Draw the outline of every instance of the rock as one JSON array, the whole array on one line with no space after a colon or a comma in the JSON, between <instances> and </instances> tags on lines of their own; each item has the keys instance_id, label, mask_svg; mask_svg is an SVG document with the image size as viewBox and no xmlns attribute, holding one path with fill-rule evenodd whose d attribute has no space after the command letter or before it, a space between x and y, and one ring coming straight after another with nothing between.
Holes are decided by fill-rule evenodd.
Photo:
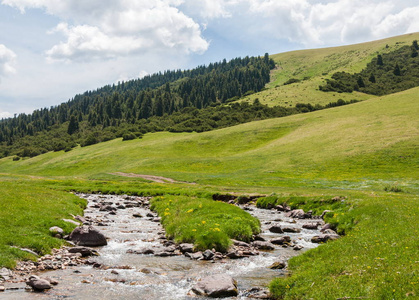
<instances>
[{"instance_id":1,"label":"rock","mask_svg":"<svg viewBox=\"0 0 419 300\"><path fill-rule=\"evenodd\" d=\"M160 257L165 257L176 256L177 254L173 252L163 251L156 253L153 255Z\"/></svg>"},{"instance_id":2,"label":"rock","mask_svg":"<svg viewBox=\"0 0 419 300\"><path fill-rule=\"evenodd\" d=\"M282 228L278 225L274 225L270 227L269 230L270 232L277 233L283 233L283 232Z\"/></svg>"},{"instance_id":3,"label":"rock","mask_svg":"<svg viewBox=\"0 0 419 300\"><path fill-rule=\"evenodd\" d=\"M98 255L97 251L96 251L92 249L87 247L77 246L78 247L69 248L68 251L70 253L79 253L84 257L95 255Z\"/></svg>"},{"instance_id":4,"label":"rock","mask_svg":"<svg viewBox=\"0 0 419 300\"><path fill-rule=\"evenodd\" d=\"M314 243L323 243L328 241L329 240L335 240L339 238L340 238L340 236L336 234L323 234L316 236L312 237L311 242Z\"/></svg>"},{"instance_id":5,"label":"rock","mask_svg":"<svg viewBox=\"0 0 419 300\"><path fill-rule=\"evenodd\" d=\"M102 246L107 245L107 241L105 237L100 231L96 229L92 226L82 226L74 229L69 238L72 241L78 245L83 246L89 246L93 247L98 246Z\"/></svg>"},{"instance_id":6,"label":"rock","mask_svg":"<svg viewBox=\"0 0 419 300\"><path fill-rule=\"evenodd\" d=\"M64 233L64 230L61 228L57 226L54 226L49 228L49 232L54 235L58 234L61 235Z\"/></svg>"},{"instance_id":7,"label":"rock","mask_svg":"<svg viewBox=\"0 0 419 300\"><path fill-rule=\"evenodd\" d=\"M256 241L252 243L252 247L253 246L258 249L263 250L273 250L275 249L274 245L269 242L257 241Z\"/></svg>"},{"instance_id":8,"label":"rock","mask_svg":"<svg viewBox=\"0 0 419 300\"><path fill-rule=\"evenodd\" d=\"M319 224L317 223L307 223L303 225L302 228L311 230L315 230L317 229Z\"/></svg>"},{"instance_id":9,"label":"rock","mask_svg":"<svg viewBox=\"0 0 419 300\"><path fill-rule=\"evenodd\" d=\"M203 255L203 259L206 260L210 260L214 257L214 253L210 250L208 249L204 251L202 255Z\"/></svg>"},{"instance_id":10,"label":"rock","mask_svg":"<svg viewBox=\"0 0 419 300\"><path fill-rule=\"evenodd\" d=\"M326 214L333 211L329 210L324 210L320 217L323 219Z\"/></svg>"},{"instance_id":11,"label":"rock","mask_svg":"<svg viewBox=\"0 0 419 300\"><path fill-rule=\"evenodd\" d=\"M4 292L5 291L5 287L4 286L0 286L0 292Z\"/></svg>"},{"instance_id":12,"label":"rock","mask_svg":"<svg viewBox=\"0 0 419 300\"><path fill-rule=\"evenodd\" d=\"M320 230L320 232L323 232L328 229L331 229L331 224L330 223L326 223Z\"/></svg>"},{"instance_id":13,"label":"rock","mask_svg":"<svg viewBox=\"0 0 419 300\"><path fill-rule=\"evenodd\" d=\"M156 216L152 213L150 212L146 214L146 217L153 218Z\"/></svg>"},{"instance_id":14,"label":"rock","mask_svg":"<svg viewBox=\"0 0 419 300\"><path fill-rule=\"evenodd\" d=\"M236 280L229 276L224 274L220 275L214 275L203 278L192 288L192 292L193 292L197 295L207 296L208 297L215 298L234 297L238 295L237 284Z\"/></svg>"},{"instance_id":15,"label":"rock","mask_svg":"<svg viewBox=\"0 0 419 300\"><path fill-rule=\"evenodd\" d=\"M229 252L226 254L226 258L227 257L231 259L238 259L246 257L242 251L238 251L234 250Z\"/></svg>"},{"instance_id":16,"label":"rock","mask_svg":"<svg viewBox=\"0 0 419 300\"><path fill-rule=\"evenodd\" d=\"M291 238L288 236L284 236L276 238L270 240L270 243L277 245L281 245L290 243L291 242Z\"/></svg>"},{"instance_id":17,"label":"rock","mask_svg":"<svg viewBox=\"0 0 419 300\"><path fill-rule=\"evenodd\" d=\"M233 244L236 246L246 247L250 247L250 245L249 244L242 241L240 241L232 239Z\"/></svg>"},{"instance_id":18,"label":"rock","mask_svg":"<svg viewBox=\"0 0 419 300\"><path fill-rule=\"evenodd\" d=\"M299 251L304 248L302 245L296 245L292 248L294 249L292 250Z\"/></svg>"},{"instance_id":19,"label":"rock","mask_svg":"<svg viewBox=\"0 0 419 300\"><path fill-rule=\"evenodd\" d=\"M281 205L276 205L275 208L276 210L281 211L285 211L284 207Z\"/></svg>"},{"instance_id":20,"label":"rock","mask_svg":"<svg viewBox=\"0 0 419 300\"><path fill-rule=\"evenodd\" d=\"M303 219L307 217L307 216L303 210L301 209L297 209L290 211L285 214L286 217L292 218Z\"/></svg>"},{"instance_id":21,"label":"rock","mask_svg":"<svg viewBox=\"0 0 419 300\"><path fill-rule=\"evenodd\" d=\"M58 285L59 282L55 279L50 277L45 277L47 278L42 278L48 281L51 285Z\"/></svg>"},{"instance_id":22,"label":"rock","mask_svg":"<svg viewBox=\"0 0 419 300\"><path fill-rule=\"evenodd\" d=\"M301 229L294 227L284 227L282 228L283 232L294 233L300 233L301 231Z\"/></svg>"},{"instance_id":23,"label":"rock","mask_svg":"<svg viewBox=\"0 0 419 300\"><path fill-rule=\"evenodd\" d=\"M134 212L133 217L138 218L142 218L143 216L139 213L135 213Z\"/></svg>"},{"instance_id":24,"label":"rock","mask_svg":"<svg viewBox=\"0 0 419 300\"><path fill-rule=\"evenodd\" d=\"M81 224L79 222L69 219L62 219L63 221L69 223L79 226Z\"/></svg>"},{"instance_id":25,"label":"rock","mask_svg":"<svg viewBox=\"0 0 419 300\"><path fill-rule=\"evenodd\" d=\"M247 298L254 299L271 299L270 297L269 290L265 289L257 288L253 288L249 290L244 292L244 296Z\"/></svg>"},{"instance_id":26,"label":"rock","mask_svg":"<svg viewBox=\"0 0 419 300\"><path fill-rule=\"evenodd\" d=\"M261 237L263 236L258 235L254 235L253 238L255 241L266 241L265 238Z\"/></svg>"},{"instance_id":27,"label":"rock","mask_svg":"<svg viewBox=\"0 0 419 300\"><path fill-rule=\"evenodd\" d=\"M282 261L277 261L279 262L274 262L270 267L269 265L269 269L282 269L286 267L286 263Z\"/></svg>"},{"instance_id":28,"label":"rock","mask_svg":"<svg viewBox=\"0 0 419 300\"><path fill-rule=\"evenodd\" d=\"M203 259L203 255L202 252L198 251L200 252L192 253L185 253L185 257L186 256L194 260L199 260Z\"/></svg>"},{"instance_id":29,"label":"rock","mask_svg":"<svg viewBox=\"0 0 419 300\"><path fill-rule=\"evenodd\" d=\"M179 250L183 253L192 253L194 248L194 245L189 243L183 243L179 245Z\"/></svg>"},{"instance_id":30,"label":"rock","mask_svg":"<svg viewBox=\"0 0 419 300\"><path fill-rule=\"evenodd\" d=\"M25 283L28 285L33 288L33 289L38 291L42 291L46 289L51 289L52 286L51 286L50 282L37 276L33 275L31 276L30 276L28 281Z\"/></svg>"},{"instance_id":31,"label":"rock","mask_svg":"<svg viewBox=\"0 0 419 300\"><path fill-rule=\"evenodd\" d=\"M11 279L13 275L11 270L10 270L6 268L2 268L1 270L0 268L0 279L8 280Z\"/></svg>"},{"instance_id":32,"label":"rock","mask_svg":"<svg viewBox=\"0 0 419 300\"><path fill-rule=\"evenodd\" d=\"M142 255L154 254L154 250L149 248L141 248L137 250L127 250L126 254L127 253L136 254L144 254Z\"/></svg>"},{"instance_id":33,"label":"rock","mask_svg":"<svg viewBox=\"0 0 419 300\"><path fill-rule=\"evenodd\" d=\"M334 230L330 229L327 229L322 232L323 233L329 235L337 235L337 234Z\"/></svg>"}]
</instances>

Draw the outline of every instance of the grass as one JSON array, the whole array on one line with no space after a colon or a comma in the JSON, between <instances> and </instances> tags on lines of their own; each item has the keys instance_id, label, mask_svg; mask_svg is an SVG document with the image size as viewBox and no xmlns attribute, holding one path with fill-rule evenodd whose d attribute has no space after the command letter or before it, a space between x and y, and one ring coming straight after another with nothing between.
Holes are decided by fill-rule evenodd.
<instances>
[{"instance_id":1,"label":"grass","mask_svg":"<svg viewBox=\"0 0 419 300\"><path fill-rule=\"evenodd\" d=\"M298 102L325 103L345 97L361 97L364 101L346 106L286 117L249 123L205 133L147 133L142 140L123 141L119 139L66 152L49 153L29 159L13 161L11 157L0 160L0 181L2 192L0 196L0 265L11 267L15 259L32 258L27 254L9 246L29 247L43 253L62 242L49 236L48 229L52 225L66 226L59 221L70 213L79 214L84 204L68 191L96 192L141 195L159 195L153 201L153 206L161 215L168 234L177 240L194 242L198 249L210 248L225 249L229 243L228 237L246 238L259 227L248 215L241 215L230 205L209 200L212 193L256 193L276 196L265 201L284 202L318 212L326 208L334 211L326 217L344 236L340 239L306 252L290 261L291 277L274 279L270 289L278 299L334 299L341 298L400 299L418 296L418 249L419 145L418 88L382 97L370 97L362 94L338 95L320 93L314 89L324 78L339 70L358 72L379 51L388 51L419 37L418 33L395 38L359 45L285 53L273 57L283 67L273 72L273 80L265 91L251 96L272 104L284 100L284 95ZM163 184L153 183L140 178L128 178L111 174L116 172L158 175L189 183ZM291 77L306 79L299 83L282 86ZM345 203L329 202L335 196L345 196ZM231 217L220 219L220 210Z\"/></svg>"},{"instance_id":2,"label":"grass","mask_svg":"<svg viewBox=\"0 0 419 300\"><path fill-rule=\"evenodd\" d=\"M82 214L85 204L83 200L69 193L60 192L35 186L26 181L2 181L0 208L0 266L13 267L16 259L34 259L34 256L11 246L16 246L20 248L29 248L40 254L45 254L50 252L52 248L63 246L63 241L52 237L49 232L49 228L53 226L58 226L64 229L68 234L75 227L74 225L64 222L62 218L71 218L71 214Z\"/></svg>"},{"instance_id":3,"label":"grass","mask_svg":"<svg viewBox=\"0 0 419 300\"><path fill-rule=\"evenodd\" d=\"M166 197L162 196L153 198L151 204L151 208L157 211L162 218L162 223L165 228L168 237L172 238L179 243L193 243L197 250L215 249L221 252L225 252L231 244L231 238L249 242L254 234L260 233L260 225L259 221L246 212L234 205L221 202L217 202L207 198L202 198L174 196Z\"/></svg>"}]
</instances>

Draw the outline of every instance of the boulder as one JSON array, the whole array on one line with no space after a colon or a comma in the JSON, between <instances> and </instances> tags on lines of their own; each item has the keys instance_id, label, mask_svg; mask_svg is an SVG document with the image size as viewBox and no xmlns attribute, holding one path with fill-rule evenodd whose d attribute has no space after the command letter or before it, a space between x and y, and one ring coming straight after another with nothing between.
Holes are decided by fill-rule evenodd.
<instances>
[{"instance_id":1,"label":"boulder","mask_svg":"<svg viewBox=\"0 0 419 300\"><path fill-rule=\"evenodd\" d=\"M8 280L12 278L13 276L13 275L12 271L6 268L2 268L1 270L0 268L0 279Z\"/></svg>"},{"instance_id":2,"label":"boulder","mask_svg":"<svg viewBox=\"0 0 419 300\"><path fill-rule=\"evenodd\" d=\"M185 253L185 257L186 256L194 260L199 260L203 259L203 256L202 252L198 251L200 252L192 253Z\"/></svg>"},{"instance_id":3,"label":"boulder","mask_svg":"<svg viewBox=\"0 0 419 300\"><path fill-rule=\"evenodd\" d=\"M335 240L339 238L340 236L336 234L320 234L322 235L314 236L312 237L311 242L314 243L323 243L328 241L329 240Z\"/></svg>"},{"instance_id":4,"label":"boulder","mask_svg":"<svg viewBox=\"0 0 419 300\"><path fill-rule=\"evenodd\" d=\"M78 247L69 248L68 251L70 253L79 253L84 257L95 255L96 256L99 254L94 250L90 248L81 246L76 246Z\"/></svg>"},{"instance_id":5,"label":"boulder","mask_svg":"<svg viewBox=\"0 0 419 300\"><path fill-rule=\"evenodd\" d=\"M192 253L194 248L194 245L189 243L183 243L179 245L179 250L183 253Z\"/></svg>"},{"instance_id":6,"label":"boulder","mask_svg":"<svg viewBox=\"0 0 419 300\"><path fill-rule=\"evenodd\" d=\"M301 231L301 229L294 227L284 227L282 228L283 232L292 233L300 233Z\"/></svg>"},{"instance_id":7,"label":"boulder","mask_svg":"<svg viewBox=\"0 0 419 300\"><path fill-rule=\"evenodd\" d=\"M277 245L281 245L290 243L291 242L291 238L288 236L284 236L276 238L270 240L270 243Z\"/></svg>"},{"instance_id":8,"label":"boulder","mask_svg":"<svg viewBox=\"0 0 419 300\"><path fill-rule=\"evenodd\" d=\"M246 247L250 247L250 245L249 244L245 242L232 239L233 244L236 246Z\"/></svg>"},{"instance_id":9,"label":"boulder","mask_svg":"<svg viewBox=\"0 0 419 300\"><path fill-rule=\"evenodd\" d=\"M270 267L269 265L269 269L284 269L286 267L286 263L283 261L277 261L279 262L274 262Z\"/></svg>"},{"instance_id":10,"label":"boulder","mask_svg":"<svg viewBox=\"0 0 419 300\"><path fill-rule=\"evenodd\" d=\"M302 245L296 245L292 248L294 249L292 250L299 251L304 248Z\"/></svg>"},{"instance_id":11,"label":"boulder","mask_svg":"<svg viewBox=\"0 0 419 300\"><path fill-rule=\"evenodd\" d=\"M210 250L208 249L204 251L202 255L203 255L203 259L206 260L210 260L214 257L214 253Z\"/></svg>"},{"instance_id":12,"label":"boulder","mask_svg":"<svg viewBox=\"0 0 419 300\"><path fill-rule=\"evenodd\" d=\"M252 243L253 244L251 245L260 250L274 250L275 248L273 244L269 242L257 241L256 241Z\"/></svg>"},{"instance_id":13,"label":"boulder","mask_svg":"<svg viewBox=\"0 0 419 300\"><path fill-rule=\"evenodd\" d=\"M154 250L149 248L141 248L137 250L127 250L126 254L127 253L134 254L141 254L145 255L150 254L154 254Z\"/></svg>"},{"instance_id":14,"label":"boulder","mask_svg":"<svg viewBox=\"0 0 419 300\"><path fill-rule=\"evenodd\" d=\"M52 286L51 285L49 281L45 279L41 279L40 277L34 275L30 276L28 281L25 283L37 291L42 291L47 289L51 289Z\"/></svg>"},{"instance_id":15,"label":"boulder","mask_svg":"<svg viewBox=\"0 0 419 300\"><path fill-rule=\"evenodd\" d=\"M323 232L328 229L331 229L331 224L330 223L326 223L320 230L320 232Z\"/></svg>"},{"instance_id":16,"label":"boulder","mask_svg":"<svg viewBox=\"0 0 419 300\"><path fill-rule=\"evenodd\" d=\"M61 228L57 226L54 226L49 228L49 232L54 235L58 234L61 235L64 233L64 230Z\"/></svg>"},{"instance_id":17,"label":"boulder","mask_svg":"<svg viewBox=\"0 0 419 300\"><path fill-rule=\"evenodd\" d=\"M318 227L318 223L307 223L303 225L302 228L312 230L316 230Z\"/></svg>"},{"instance_id":18,"label":"boulder","mask_svg":"<svg viewBox=\"0 0 419 300\"><path fill-rule=\"evenodd\" d=\"M214 275L203 278L194 286L192 288L192 292L198 295L214 298L234 297L238 295L237 284L236 280L225 274L220 275Z\"/></svg>"},{"instance_id":19,"label":"boulder","mask_svg":"<svg viewBox=\"0 0 419 300\"><path fill-rule=\"evenodd\" d=\"M71 241L72 241L76 244L82 246L91 246L89 247L102 246L107 245L107 241L105 237L100 231L96 229L92 226L82 226L75 228L69 237Z\"/></svg>"},{"instance_id":20,"label":"boulder","mask_svg":"<svg viewBox=\"0 0 419 300\"><path fill-rule=\"evenodd\" d=\"M303 219L307 217L304 211L305 210L299 209L294 209L296 210L292 210L286 213L285 216L290 218Z\"/></svg>"},{"instance_id":21,"label":"boulder","mask_svg":"<svg viewBox=\"0 0 419 300\"><path fill-rule=\"evenodd\" d=\"M283 233L283 232L282 228L278 225L274 225L270 227L269 230L270 232L277 233Z\"/></svg>"}]
</instances>

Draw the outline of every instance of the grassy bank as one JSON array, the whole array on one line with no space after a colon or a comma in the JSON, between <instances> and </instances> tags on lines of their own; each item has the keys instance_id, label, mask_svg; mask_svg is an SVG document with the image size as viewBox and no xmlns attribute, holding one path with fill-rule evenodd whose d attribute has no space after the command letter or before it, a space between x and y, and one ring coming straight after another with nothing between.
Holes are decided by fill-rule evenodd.
<instances>
[{"instance_id":1,"label":"grassy bank","mask_svg":"<svg viewBox=\"0 0 419 300\"><path fill-rule=\"evenodd\" d=\"M225 252L231 244L231 238L248 242L252 239L252 235L260 233L260 226L259 221L248 213L233 205L206 198L172 196L162 197L155 197L151 202L153 210L157 211L162 218L162 223L166 230L168 237L172 238L179 243L194 243L196 250L203 250L215 248L218 251Z\"/></svg>"},{"instance_id":2,"label":"grassy bank","mask_svg":"<svg viewBox=\"0 0 419 300\"><path fill-rule=\"evenodd\" d=\"M63 218L71 218L71 214L82 214L85 202L76 196L69 193L57 191L33 185L26 181L18 181L16 180L12 182L3 181L1 183L0 220L0 266L13 267L16 259L33 259L35 256L10 246L15 246L19 248L28 248L40 254L44 254L49 253L52 248L61 246L63 241L52 237L49 232L49 228L53 226L58 226L64 229L68 234L75 226L65 222L64 223Z\"/></svg>"}]
</instances>

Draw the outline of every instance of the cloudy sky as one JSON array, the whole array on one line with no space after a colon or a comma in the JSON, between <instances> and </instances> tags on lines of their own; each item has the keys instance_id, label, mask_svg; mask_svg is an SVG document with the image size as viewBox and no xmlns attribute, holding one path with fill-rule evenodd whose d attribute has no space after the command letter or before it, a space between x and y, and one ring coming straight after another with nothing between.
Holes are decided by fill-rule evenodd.
<instances>
[{"instance_id":1,"label":"cloudy sky","mask_svg":"<svg viewBox=\"0 0 419 300\"><path fill-rule=\"evenodd\" d=\"M152 73L169 69L187 69L211 62L247 55L262 55L267 52L271 54L293 50L350 44L419 31L419 4L416 0L215 0L0 0L0 118L11 116L16 113L29 113L38 108L54 106L68 100L78 93Z\"/></svg>"}]
</instances>

